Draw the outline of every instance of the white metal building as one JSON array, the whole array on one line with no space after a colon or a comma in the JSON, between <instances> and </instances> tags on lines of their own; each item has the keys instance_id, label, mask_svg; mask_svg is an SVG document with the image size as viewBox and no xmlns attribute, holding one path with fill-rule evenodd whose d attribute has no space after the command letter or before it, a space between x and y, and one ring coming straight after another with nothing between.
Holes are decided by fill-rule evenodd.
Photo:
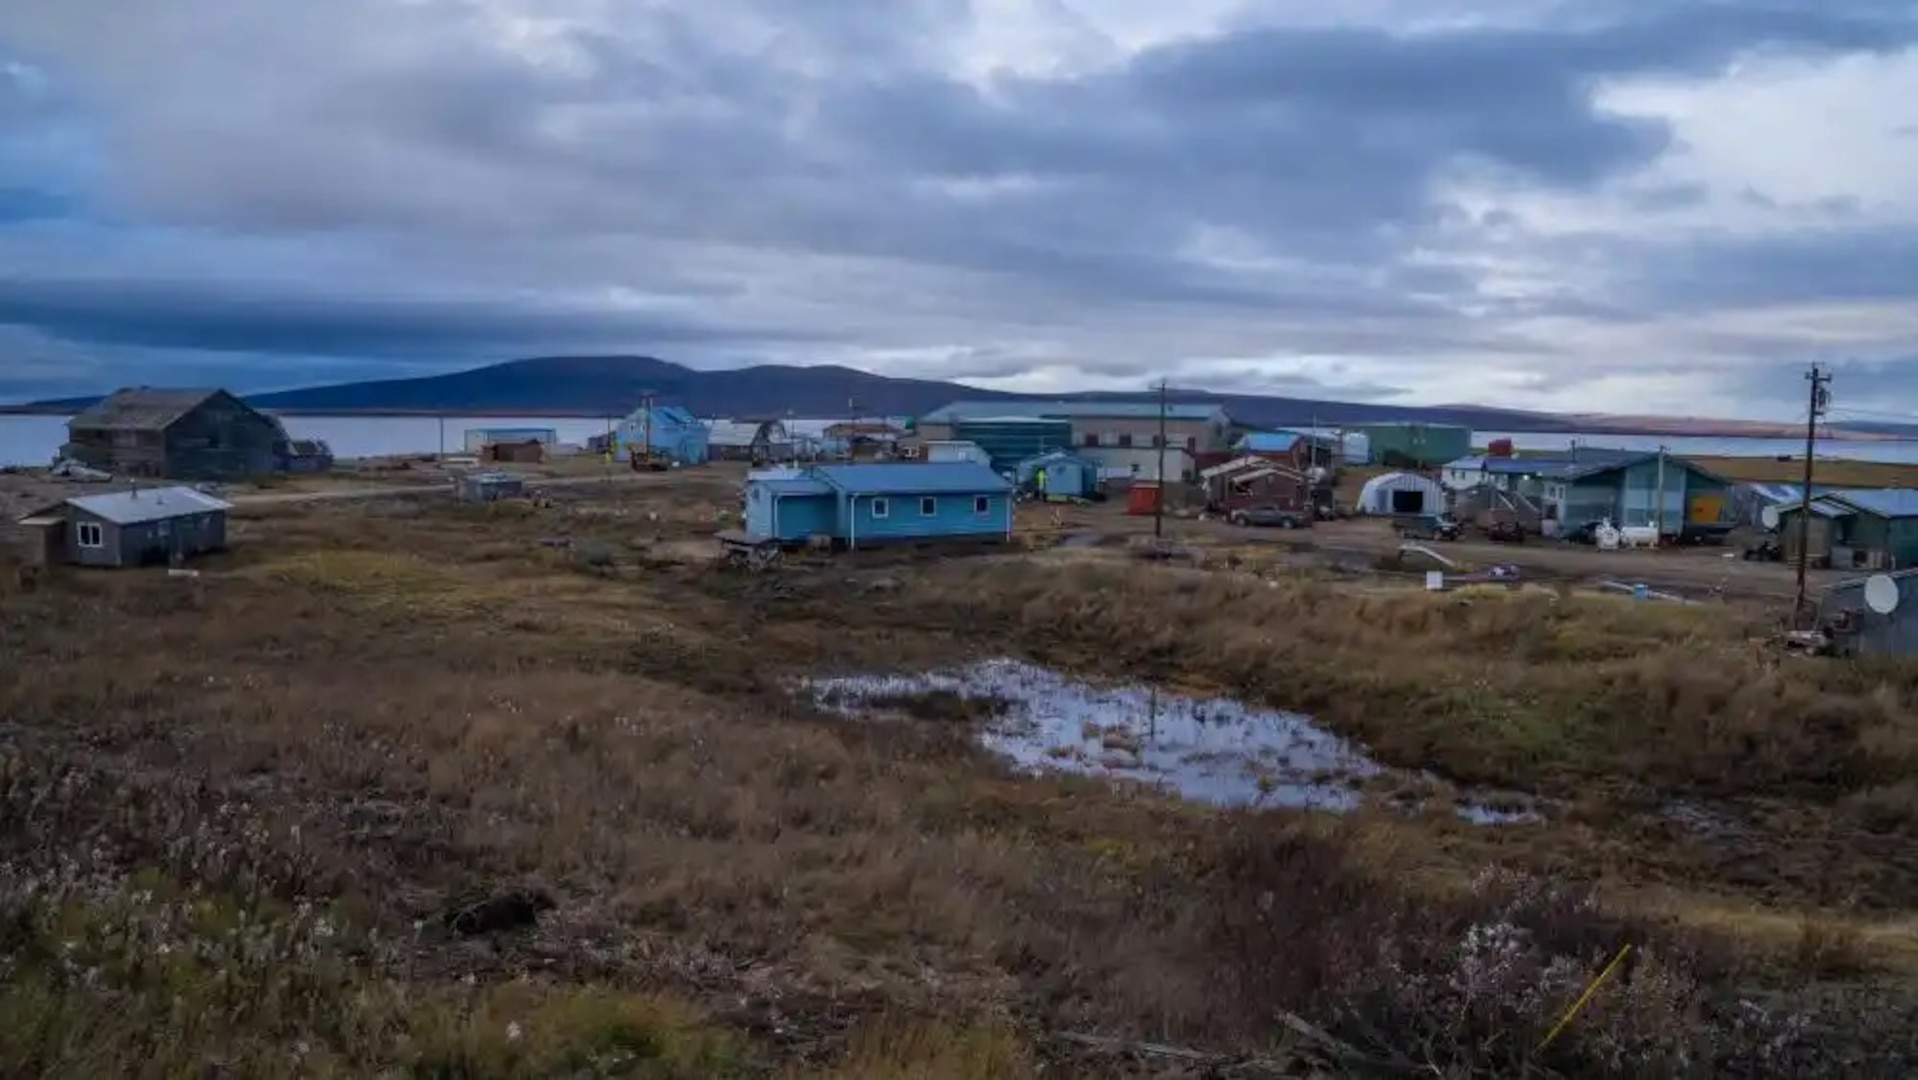
<instances>
[{"instance_id":1,"label":"white metal building","mask_svg":"<svg viewBox=\"0 0 1918 1080\"><path fill-rule=\"evenodd\" d=\"M1107 479L1157 481L1161 450L1150 447L1128 447L1100 446L1075 448L1075 452L1099 463L1101 477ZM1190 481L1198 478L1194 457L1183 448L1169 447L1163 451L1165 470L1169 479Z\"/></svg>"},{"instance_id":2,"label":"white metal building","mask_svg":"<svg viewBox=\"0 0 1918 1080\"><path fill-rule=\"evenodd\" d=\"M1356 509L1363 514L1437 514L1446 509L1446 492L1438 482L1416 474L1403 472L1389 472L1373 478L1363 485Z\"/></svg>"},{"instance_id":3,"label":"white metal building","mask_svg":"<svg viewBox=\"0 0 1918 1080\"><path fill-rule=\"evenodd\" d=\"M1457 459L1443 466L1441 472L1441 483L1445 488L1456 491L1474 488L1487 481L1488 477L1485 458L1476 456Z\"/></svg>"},{"instance_id":4,"label":"white metal building","mask_svg":"<svg viewBox=\"0 0 1918 1080\"><path fill-rule=\"evenodd\" d=\"M922 456L927 463L946 463L968 461L990 466L990 456L985 449L973 442L960 440L938 440L924 442Z\"/></svg>"}]
</instances>

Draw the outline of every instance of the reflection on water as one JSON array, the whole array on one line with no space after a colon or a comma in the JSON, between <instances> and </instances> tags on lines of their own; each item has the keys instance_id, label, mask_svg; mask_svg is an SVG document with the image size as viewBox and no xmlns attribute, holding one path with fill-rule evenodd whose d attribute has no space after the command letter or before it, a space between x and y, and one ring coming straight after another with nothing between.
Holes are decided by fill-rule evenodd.
<instances>
[{"instance_id":1,"label":"reflection on water","mask_svg":"<svg viewBox=\"0 0 1918 1080\"><path fill-rule=\"evenodd\" d=\"M808 680L807 688L818 705L851 716L918 703L903 710L921 718L968 723L984 718L978 733L980 744L1027 768L1059 770L1157 785L1194 801L1223 806L1281 806L1344 811L1360 803L1359 786L1387 771L1352 744L1320 728L1303 714L1255 707L1227 698L1174 694L1150 685L1099 686L1016 660L997 659L962 668L917 674L859 675ZM1468 803L1454 807L1459 816L1478 824L1511 824L1540 820L1535 809L1509 804Z\"/></svg>"},{"instance_id":2,"label":"reflection on water","mask_svg":"<svg viewBox=\"0 0 1918 1080\"><path fill-rule=\"evenodd\" d=\"M875 702L937 692L1002 701L1004 709L980 731L981 744L1022 765L1144 781L1169 788L1188 798L1218 805L1269 805L1345 809L1358 803L1354 785L1379 773L1379 766L1348 743L1318 728L1301 714L1253 708L1230 699L1189 697L1140 686L1096 687L1036 666L1010 660L993 660L958 670L912 675L873 675L812 680L810 687L821 705L851 713Z\"/></svg>"}]
</instances>

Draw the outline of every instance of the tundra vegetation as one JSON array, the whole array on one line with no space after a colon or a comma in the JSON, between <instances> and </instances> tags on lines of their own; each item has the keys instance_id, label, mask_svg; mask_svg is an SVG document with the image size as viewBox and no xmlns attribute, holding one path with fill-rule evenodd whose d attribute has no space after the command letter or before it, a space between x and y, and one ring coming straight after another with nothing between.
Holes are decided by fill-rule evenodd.
<instances>
[{"instance_id":1,"label":"tundra vegetation","mask_svg":"<svg viewBox=\"0 0 1918 1080\"><path fill-rule=\"evenodd\" d=\"M736 498L721 480L692 477L564 494L553 508L345 502L242 510L231 551L186 581L156 573L72 574L0 597L0 1074L54 1076L782 1077L940 1078L1197 1074L1205 1060L1257 1075L1498 1076L1909 1076L1918 1052L1910 897L1918 895L1917 664L1786 660L1753 643L1771 616L1735 602L1687 607L1545 591L1432 593L1248 554L1200 567L1147 565L1120 550L1074 549L941 559L908 553L802 560L769 574L723 574L706 565L703 539ZM1081 776L1016 774L971 737L993 710L935 696L897 702L884 719L844 719L792 690L818 671L918 670L988 656L1016 656L1089 678L1149 680L1302 711L1433 784L1527 792L1552 807L1542 823L1482 827L1372 791L1352 814L1213 808ZM495 931L463 917L475 896L545 897ZM1621 949L1625 958L1562 1029L1559 1020Z\"/></svg>"}]
</instances>

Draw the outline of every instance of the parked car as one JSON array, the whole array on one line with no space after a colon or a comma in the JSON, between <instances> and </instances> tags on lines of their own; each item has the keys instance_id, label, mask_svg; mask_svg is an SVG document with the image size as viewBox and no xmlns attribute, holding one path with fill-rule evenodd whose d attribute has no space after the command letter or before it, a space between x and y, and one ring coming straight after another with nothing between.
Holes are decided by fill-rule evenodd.
<instances>
[{"instance_id":1,"label":"parked car","mask_svg":"<svg viewBox=\"0 0 1918 1080\"><path fill-rule=\"evenodd\" d=\"M1232 524L1248 527L1273 527L1291 529L1311 527L1312 514L1274 506L1255 506L1235 509L1229 512L1227 519Z\"/></svg>"},{"instance_id":2,"label":"parked car","mask_svg":"<svg viewBox=\"0 0 1918 1080\"><path fill-rule=\"evenodd\" d=\"M1741 556L1744 561L1783 561L1783 549L1777 537L1767 536L1745 548Z\"/></svg>"},{"instance_id":3,"label":"parked car","mask_svg":"<svg viewBox=\"0 0 1918 1080\"><path fill-rule=\"evenodd\" d=\"M1494 542L1511 543L1522 543L1524 539L1524 530L1516 521L1506 520L1494 520L1486 525L1484 531L1487 539Z\"/></svg>"},{"instance_id":4,"label":"parked car","mask_svg":"<svg viewBox=\"0 0 1918 1080\"><path fill-rule=\"evenodd\" d=\"M1437 514L1417 516L1400 522L1397 527L1398 534L1405 539L1448 541L1457 540L1462 532L1461 524L1447 515Z\"/></svg>"}]
</instances>

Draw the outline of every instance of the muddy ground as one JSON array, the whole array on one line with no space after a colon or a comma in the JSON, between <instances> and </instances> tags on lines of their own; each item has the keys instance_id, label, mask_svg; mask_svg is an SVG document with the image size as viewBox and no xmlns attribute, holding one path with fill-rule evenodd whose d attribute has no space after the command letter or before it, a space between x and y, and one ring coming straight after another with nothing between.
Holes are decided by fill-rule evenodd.
<instances>
[{"instance_id":1,"label":"muddy ground","mask_svg":"<svg viewBox=\"0 0 1918 1080\"><path fill-rule=\"evenodd\" d=\"M0 695L0 944L8 970L0 1074L193 1074L300 1075L1012 1077L1046 1075L1909 1075L1913 989L1918 666L1790 660L1755 644L1778 614L1760 587L1700 606L1636 602L1570 588L1425 594L1404 575L1344 572L1299 543L1396 546L1358 524L1267 540L1203 522L1175 526L1206 553L1175 565L1144 561L1121 534L1151 526L1115 510L1027 510L1016 548L955 558L911 550L800 558L764 575L717 571L707 535L737 507L736 477L714 469L644 484L556 488L553 508L394 498L240 507L230 550L185 579L158 573L68 573L26 594L0 575ZM1132 714L1142 689L1297 712L1379 764L1377 776L1296 776L1270 761L1248 774L1260 793L1320 782L1352 793L1338 811L1207 803L1122 778L1153 736ZM1001 658L1100 689L1079 729L1080 768L1023 769L980 744L1008 721L1007 702L909 681ZM446 911L508 888L543 889L557 905L531 926L465 937L441 924ZM909 679L859 712L804 691L804 679L885 672ZM1537 819L1479 825L1456 810L1489 794L1537 810ZM1629 959L1562 1034L1538 1044L1624 947ZM1643 561L1689 567L1694 553L1565 553L1554 558ZM1117 540L1062 547L1060 535L1089 531Z\"/></svg>"}]
</instances>

